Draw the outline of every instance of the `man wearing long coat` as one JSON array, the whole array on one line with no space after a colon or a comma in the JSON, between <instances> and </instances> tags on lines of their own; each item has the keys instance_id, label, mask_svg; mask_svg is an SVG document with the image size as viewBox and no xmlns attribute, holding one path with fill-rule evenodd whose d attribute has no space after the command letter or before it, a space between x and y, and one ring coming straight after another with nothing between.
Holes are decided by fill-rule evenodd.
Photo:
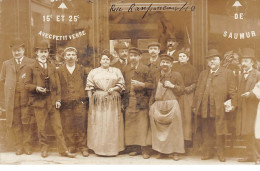
<instances>
[{"instance_id":1,"label":"man wearing long coat","mask_svg":"<svg viewBox=\"0 0 260 171\"><path fill-rule=\"evenodd\" d=\"M5 104L6 114L6 124L9 129L13 130L15 142L14 142L16 150L16 155L21 155L24 151L28 155L32 154L31 147L31 124L30 124L33 118L31 114L28 110L27 104L28 100L28 94L24 86L24 80L26 76L26 66L27 66L35 61L23 55L25 51L24 42L20 39L16 39L12 41L10 46L12 49L12 53L14 58L8 60L3 63L0 78L0 98L5 97L3 104Z\"/></svg>"},{"instance_id":2,"label":"man wearing long coat","mask_svg":"<svg viewBox=\"0 0 260 171\"><path fill-rule=\"evenodd\" d=\"M257 141L255 141L254 129L257 111L257 108L259 101L256 96L252 91L257 83L260 81L260 72L253 68L253 66L255 59L254 50L249 48L243 48L242 51L241 62L242 70L242 74L239 75L238 96L238 109L236 119L236 132L237 136L243 136L246 143L246 152L244 157L238 160L240 162L252 162L256 161L257 156L257 152L255 148ZM258 156L259 158L259 153Z\"/></svg>"},{"instance_id":3,"label":"man wearing long coat","mask_svg":"<svg viewBox=\"0 0 260 171\"><path fill-rule=\"evenodd\" d=\"M201 117L201 122L203 141L202 149L203 155L201 159L206 160L212 158L214 155L213 150L215 142L217 146L217 151L218 157L221 162L225 162L224 151L225 136L228 132L225 112L225 108L224 104L227 100L231 99L233 110L237 103L237 95L235 78L231 70L229 70L220 66L220 53L215 49L210 49L206 57L208 61L209 68L201 72L198 81L197 86L194 97L193 104L193 110L196 116L195 121L196 125L197 117ZM216 135L216 138L213 136Z\"/></svg>"},{"instance_id":4,"label":"man wearing long coat","mask_svg":"<svg viewBox=\"0 0 260 171\"><path fill-rule=\"evenodd\" d=\"M124 75L125 80L126 84L126 90L124 94L124 98L123 102L126 107L125 120L125 145L130 146L136 145L137 146L141 146L142 154L145 159L150 157L147 145L151 145L151 140L149 119L148 112L149 108L149 104L150 90L152 87L152 81L151 77L149 73L149 68L143 64L139 62L142 52L138 49L133 47L129 49L129 60L130 64L125 68ZM136 155L138 151L133 150L128 155Z\"/></svg>"}]
</instances>

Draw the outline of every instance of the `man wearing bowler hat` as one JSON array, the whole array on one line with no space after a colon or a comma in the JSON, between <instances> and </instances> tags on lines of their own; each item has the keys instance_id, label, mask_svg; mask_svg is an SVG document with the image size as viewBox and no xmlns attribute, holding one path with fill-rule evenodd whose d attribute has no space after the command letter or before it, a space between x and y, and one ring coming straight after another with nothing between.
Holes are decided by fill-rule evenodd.
<instances>
[{"instance_id":1,"label":"man wearing bowler hat","mask_svg":"<svg viewBox=\"0 0 260 171\"><path fill-rule=\"evenodd\" d=\"M152 80L149 72L149 68L140 62L142 52L138 49L134 47L129 49L129 65L125 68L125 72L123 73L125 80L126 84L126 88L124 96L124 102L126 107L125 120L125 142L126 146L137 146L141 147L142 154L144 159L150 158L149 150L147 146L151 144L151 140L149 119L148 115L149 103L149 99L150 95L149 91L152 87ZM138 153L137 147L136 150L133 150L128 154L132 156L139 154Z\"/></svg>"},{"instance_id":2,"label":"man wearing bowler hat","mask_svg":"<svg viewBox=\"0 0 260 171\"><path fill-rule=\"evenodd\" d=\"M48 141L46 131L46 122L48 117L49 119L54 131L58 147L58 151L62 156L74 158L76 156L68 152L63 135L60 116L59 109L61 105L61 91L59 78L57 73L56 68L53 64L46 62L49 55L49 47L47 42L42 41L36 43L35 49L36 57L36 62L28 67L27 72L27 76L25 82L26 89L27 89L31 92L31 96L29 100L29 105L31 105L34 109L35 116L38 129L38 136L41 147L41 157L48 157Z\"/></svg>"},{"instance_id":3,"label":"man wearing bowler hat","mask_svg":"<svg viewBox=\"0 0 260 171\"><path fill-rule=\"evenodd\" d=\"M246 147L245 156L237 161L242 162L252 162L256 161L257 155L255 148L256 148L256 144L254 132L254 127L256 118L257 110L258 103L259 101L256 96L252 91L257 83L260 81L260 72L253 68L253 65L256 61L255 57L254 50L250 48L244 48L241 52L241 58L240 63L241 61L242 74L239 75L238 96L238 109L236 119L236 134L239 136L243 136L246 143Z\"/></svg>"},{"instance_id":4,"label":"man wearing bowler hat","mask_svg":"<svg viewBox=\"0 0 260 171\"><path fill-rule=\"evenodd\" d=\"M28 155L32 154L31 147L31 122L33 117L30 113L27 106L28 98L28 94L24 87L24 83L26 76L26 66L34 62L34 60L24 56L25 46L24 42L20 39L16 39L11 42L10 47L12 51L13 58L8 60L3 63L0 78L0 98L5 97L3 104L5 103L6 115L6 124L9 129L8 130L12 130L14 134L14 143L16 150L16 155L20 155L24 153Z\"/></svg>"},{"instance_id":5,"label":"man wearing bowler hat","mask_svg":"<svg viewBox=\"0 0 260 171\"><path fill-rule=\"evenodd\" d=\"M112 65L112 67L115 67L120 69L122 73L123 71L123 70L127 65L129 63L128 60L128 56L129 50L127 45L126 42L118 42L115 46L115 50L117 53L119 58L117 62Z\"/></svg>"},{"instance_id":6,"label":"man wearing bowler hat","mask_svg":"<svg viewBox=\"0 0 260 171\"><path fill-rule=\"evenodd\" d=\"M178 99L184 90L184 83L180 73L172 72L172 63L173 57L166 54L162 54L164 55L160 55L160 74L154 76L154 90L152 94L151 101L152 104L149 112L151 128L152 136L152 149L159 153L158 158L162 158L165 156L172 155L173 160L179 160L178 153L185 153L184 144L184 139L181 113L178 101Z\"/></svg>"},{"instance_id":7,"label":"man wearing bowler hat","mask_svg":"<svg viewBox=\"0 0 260 171\"><path fill-rule=\"evenodd\" d=\"M173 62L176 63L178 62L178 57L177 50L178 50L177 48L179 44L177 41L176 37L175 36L174 34L173 36L169 37L167 41L167 55L172 56L173 58Z\"/></svg>"},{"instance_id":8,"label":"man wearing bowler hat","mask_svg":"<svg viewBox=\"0 0 260 171\"><path fill-rule=\"evenodd\" d=\"M225 107L224 103L231 98L230 112L234 110L237 103L237 98L236 83L235 78L231 70L229 70L220 66L220 60L221 56L217 49L210 49L207 54L206 58L209 68L201 72L198 81L197 86L194 97L193 104L193 111L195 114L195 124L197 127L197 120L200 119L201 123L201 127L203 140L202 149L203 156L200 158L203 160L208 160L214 156L214 148L215 142L217 147L217 153L219 161L224 162L226 161L224 154L225 136L228 132L227 123L225 113Z\"/></svg>"}]
</instances>

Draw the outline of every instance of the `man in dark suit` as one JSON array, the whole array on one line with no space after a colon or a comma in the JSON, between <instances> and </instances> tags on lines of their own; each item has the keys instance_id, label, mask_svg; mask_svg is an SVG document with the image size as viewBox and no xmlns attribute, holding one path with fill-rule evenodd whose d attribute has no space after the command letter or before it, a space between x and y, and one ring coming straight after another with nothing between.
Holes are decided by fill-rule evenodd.
<instances>
[{"instance_id":1,"label":"man in dark suit","mask_svg":"<svg viewBox=\"0 0 260 171\"><path fill-rule=\"evenodd\" d=\"M233 73L229 70L220 66L220 53L215 49L210 49L206 57L208 63L209 69L202 71L199 77L195 94L193 102L193 111L196 115L195 120L195 125L198 117L201 119L201 127L202 131L203 143L202 147L203 153L202 160L207 160L213 157L214 155L213 151L215 142L217 147L217 153L219 161L225 162L224 150L225 136L228 132L226 119L225 112L225 108L224 103L231 98L232 108L233 111L237 103L237 99L236 82Z\"/></svg>"},{"instance_id":2,"label":"man in dark suit","mask_svg":"<svg viewBox=\"0 0 260 171\"><path fill-rule=\"evenodd\" d=\"M35 48L37 62L28 67L26 75L25 86L31 93L29 103L34 109L38 130L38 136L41 147L41 156L45 158L48 156L48 143L46 131L46 124L47 118L49 118L55 134L59 152L62 156L74 158L76 155L69 153L63 135L60 116L59 109L61 105L61 98L60 83L59 79L58 74L54 65L47 62L47 60L49 53L48 42L38 42Z\"/></svg>"},{"instance_id":3,"label":"man in dark suit","mask_svg":"<svg viewBox=\"0 0 260 171\"><path fill-rule=\"evenodd\" d=\"M246 150L245 157L238 160L240 162L252 162L257 161L257 146L259 146L259 141L255 141L254 129L257 111L257 108L259 101L256 96L252 91L257 83L260 81L260 72L253 68L253 63L254 65L255 59L254 50L250 48L243 48L241 55L241 60L242 74L239 75L238 96L238 109L236 119L236 132L238 136L243 136L246 143ZM259 153L258 156L259 158Z\"/></svg>"},{"instance_id":4,"label":"man in dark suit","mask_svg":"<svg viewBox=\"0 0 260 171\"><path fill-rule=\"evenodd\" d=\"M87 95L84 89L86 85L87 73L83 66L76 63L77 59L77 52L76 48L72 47L67 47L64 52L65 65L62 65L58 70L59 77L61 85L61 113L63 120L63 125L65 140L69 150L69 152L74 153L76 152L78 147L84 157L86 157L90 154L88 153L87 140L87 129L86 122L87 124L86 97Z\"/></svg>"},{"instance_id":5,"label":"man in dark suit","mask_svg":"<svg viewBox=\"0 0 260 171\"><path fill-rule=\"evenodd\" d=\"M149 150L147 146L151 144L151 136L149 132L150 128L148 113L149 105L149 89L152 89L152 79L149 72L149 68L143 64L138 61L140 61L142 52L138 49L134 47L129 49L129 64L125 69L123 73L125 80L126 85L126 89L124 95L124 102L126 107L125 120L125 142L126 146L136 146L141 147L142 154L144 159L150 158ZM138 154L138 150L132 150L129 155L133 156Z\"/></svg>"},{"instance_id":6,"label":"man in dark suit","mask_svg":"<svg viewBox=\"0 0 260 171\"><path fill-rule=\"evenodd\" d=\"M122 73L123 71L123 69L127 66L128 62L128 56L129 50L127 44L126 46L126 42L120 42L115 45L115 50L117 53L119 58L118 58L117 62L112 65L112 67L115 67L120 69Z\"/></svg>"},{"instance_id":7,"label":"man in dark suit","mask_svg":"<svg viewBox=\"0 0 260 171\"><path fill-rule=\"evenodd\" d=\"M34 62L34 60L24 56L25 49L24 42L20 39L14 39L9 47L13 50L12 51L13 58L8 60L3 63L0 78L0 97L5 101L0 103L5 104L6 114L6 124L9 129L7 130L13 130L14 136L14 142L16 150L16 155L20 155L24 153L28 155L32 154L31 147L31 122L33 117L28 110L27 104L28 100L28 94L24 86L24 80L26 76L26 66Z\"/></svg>"},{"instance_id":8,"label":"man in dark suit","mask_svg":"<svg viewBox=\"0 0 260 171\"><path fill-rule=\"evenodd\" d=\"M160 72L160 61L159 56L160 52L161 44L157 42L152 42L148 44L148 45L149 58L147 59L142 59L141 61L144 65L148 66L151 73L152 74L159 74Z\"/></svg>"},{"instance_id":9,"label":"man in dark suit","mask_svg":"<svg viewBox=\"0 0 260 171\"><path fill-rule=\"evenodd\" d=\"M178 61L178 56L177 51L180 49L177 49L177 48L179 44L177 41L176 37L174 36L170 37L169 37L167 41L167 52L166 50L167 55L172 56L173 58L173 63L177 63Z\"/></svg>"}]
</instances>

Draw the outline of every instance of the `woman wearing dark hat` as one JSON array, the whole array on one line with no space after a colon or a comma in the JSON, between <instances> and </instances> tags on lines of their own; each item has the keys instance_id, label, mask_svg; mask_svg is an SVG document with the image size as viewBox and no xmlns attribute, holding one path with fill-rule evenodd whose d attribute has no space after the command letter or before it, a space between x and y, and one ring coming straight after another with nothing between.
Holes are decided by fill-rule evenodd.
<instances>
[{"instance_id":1,"label":"woman wearing dark hat","mask_svg":"<svg viewBox=\"0 0 260 171\"><path fill-rule=\"evenodd\" d=\"M112 55L106 50L101 54L101 58L100 62L101 66L90 71L90 72L87 78L86 90L88 91L89 100L88 129L87 137L88 143L88 147L93 150L97 154L103 156L113 156L117 155L120 151L124 150L124 132L123 115L121 111L121 99L120 94L125 88L125 82L123 76L119 68L110 67L110 60L112 59Z\"/></svg>"},{"instance_id":2,"label":"woman wearing dark hat","mask_svg":"<svg viewBox=\"0 0 260 171\"><path fill-rule=\"evenodd\" d=\"M181 50L177 52L179 62L174 65L173 67L173 71L178 72L181 74L184 81L184 84L185 88L182 96L180 97L179 102L182 113L182 118L184 135L185 143L186 147L190 145L191 145L192 139L192 108L193 97L196 87L198 76L196 69L189 62L188 63L190 54L189 51L185 50L186 49L181 49Z\"/></svg>"}]
</instances>

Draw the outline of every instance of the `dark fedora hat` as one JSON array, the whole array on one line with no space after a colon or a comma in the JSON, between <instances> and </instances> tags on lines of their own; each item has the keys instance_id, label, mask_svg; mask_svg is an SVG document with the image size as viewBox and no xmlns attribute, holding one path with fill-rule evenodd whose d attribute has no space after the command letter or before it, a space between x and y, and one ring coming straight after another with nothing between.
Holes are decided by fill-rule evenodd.
<instances>
[{"instance_id":1,"label":"dark fedora hat","mask_svg":"<svg viewBox=\"0 0 260 171\"><path fill-rule=\"evenodd\" d=\"M243 58L255 58L255 53L254 49L250 48L243 48L240 53L240 57Z\"/></svg>"},{"instance_id":2,"label":"dark fedora hat","mask_svg":"<svg viewBox=\"0 0 260 171\"><path fill-rule=\"evenodd\" d=\"M157 42L152 42L148 44L148 48L151 46L158 46L160 49L161 45L161 44Z\"/></svg>"},{"instance_id":3,"label":"dark fedora hat","mask_svg":"<svg viewBox=\"0 0 260 171\"><path fill-rule=\"evenodd\" d=\"M162 54L159 56L161 60L167 60L172 62L174 59L174 57L166 54Z\"/></svg>"},{"instance_id":4,"label":"dark fedora hat","mask_svg":"<svg viewBox=\"0 0 260 171\"><path fill-rule=\"evenodd\" d=\"M18 38L14 39L13 39L10 44L10 48L18 48L22 46L24 47L25 45L24 41L22 39Z\"/></svg>"},{"instance_id":5,"label":"dark fedora hat","mask_svg":"<svg viewBox=\"0 0 260 171\"><path fill-rule=\"evenodd\" d=\"M116 43L114 48L117 52L119 49L126 49L130 48L128 47L126 42L125 42L119 41L121 42Z\"/></svg>"},{"instance_id":6,"label":"dark fedora hat","mask_svg":"<svg viewBox=\"0 0 260 171\"><path fill-rule=\"evenodd\" d=\"M35 50L38 49L49 49L49 45L48 42L44 41L39 41L37 42L36 42L35 46Z\"/></svg>"},{"instance_id":7,"label":"dark fedora hat","mask_svg":"<svg viewBox=\"0 0 260 171\"><path fill-rule=\"evenodd\" d=\"M129 53L134 53L140 55L142 54L142 51L135 47L131 47L129 50Z\"/></svg>"},{"instance_id":8,"label":"dark fedora hat","mask_svg":"<svg viewBox=\"0 0 260 171\"><path fill-rule=\"evenodd\" d=\"M218 56L220 59L221 57L221 55L217 49L210 49L207 53L205 57L206 58L208 58Z\"/></svg>"}]
</instances>

